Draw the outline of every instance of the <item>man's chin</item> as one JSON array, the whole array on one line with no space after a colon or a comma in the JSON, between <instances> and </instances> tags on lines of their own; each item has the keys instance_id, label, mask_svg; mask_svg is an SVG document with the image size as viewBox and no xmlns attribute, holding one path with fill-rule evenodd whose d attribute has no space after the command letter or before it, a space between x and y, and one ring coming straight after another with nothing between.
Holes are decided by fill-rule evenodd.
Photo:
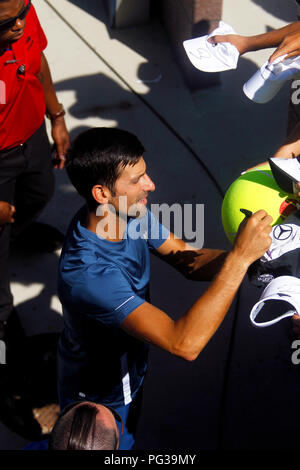
<instances>
[{"instance_id":1,"label":"man's chin","mask_svg":"<svg viewBox=\"0 0 300 470\"><path fill-rule=\"evenodd\" d=\"M140 201L137 203L132 205L129 209L128 214L130 217L139 218L143 217L146 215L147 211L147 199L143 199L145 200Z\"/></svg>"},{"instance_id":2,"label":"man's chin","mask_svg":"<svg viewBox=\"0 0 300 470\"><path fill-rule=\"evenodd\" d=\"M24 35L24 29L22 32L18 34L11 37L8 41L8 42L12 43L10 42L15 42L21 39Z\"/></svg>"}]
</instances>

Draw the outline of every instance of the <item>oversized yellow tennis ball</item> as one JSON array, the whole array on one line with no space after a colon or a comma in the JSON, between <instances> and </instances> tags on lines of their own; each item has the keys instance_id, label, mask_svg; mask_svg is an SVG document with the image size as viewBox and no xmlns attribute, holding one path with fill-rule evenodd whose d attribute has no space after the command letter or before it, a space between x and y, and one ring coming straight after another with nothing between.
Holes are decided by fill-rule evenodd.
<instances>
[{"instance_id":1,"label":"oversized yellow tennis ball","mask_svg":"<svg viewBox=\"0 0 300 470\"><path fill-rule=\"evenodd\" d=\"M286 193L281 190L275 181L268 163L254 168L243 174L232 183L225 195L222 206L222 222L227 238L233 243L239 226L245 216L240 210L242 208L254 212L263 209L273 217L273 225L283 223L287 216L297 209L297 203L300 200L291 195Z\"/></svg>"}]
</instances>

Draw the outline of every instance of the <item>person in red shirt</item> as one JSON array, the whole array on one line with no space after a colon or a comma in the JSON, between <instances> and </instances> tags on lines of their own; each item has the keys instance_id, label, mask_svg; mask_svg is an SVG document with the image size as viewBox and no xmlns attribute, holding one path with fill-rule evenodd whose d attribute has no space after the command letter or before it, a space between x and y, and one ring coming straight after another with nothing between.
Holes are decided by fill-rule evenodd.
<instances>
[{"instance_id":1,"label":"person in red shirt","mask_svg":"<svg viewBox=\"0 0 300 470\"><path fill-rule=\"evenodd\" d=\"M10 240L18 237L24 241L24 233L38 224L32 224L54 193L54 185L53 164L51 160L51 149L45 126L45 113L52 122L52 135L56 149L54 167L62 169L65 161L65 155L69 146L69 138L64 119L64 107L59 103L55 93L49 67L43 51L47 45L47 40L40 24L31 0L0 0L0 200L15 208L14 218L9 219L0 229L0 340L5 338L9 318L15 316L8 272L8 261ZM31 235L36 238L37 234L36 228Z\"/></svg>"}]
</instances>

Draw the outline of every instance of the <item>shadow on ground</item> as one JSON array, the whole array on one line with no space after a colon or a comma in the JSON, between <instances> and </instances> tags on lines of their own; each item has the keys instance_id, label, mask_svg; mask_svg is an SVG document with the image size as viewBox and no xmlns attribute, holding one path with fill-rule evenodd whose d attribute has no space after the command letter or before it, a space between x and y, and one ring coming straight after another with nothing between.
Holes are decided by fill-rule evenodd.
<instances>
[{"instance_id":1,"label":"shadow on ground","mask_svg":"<svg viewBox=\"0 0 300 470\"><path fill-rule=\"evenodd\" d=\"M295 1L284 2L284 8L282 0L251 0L256 4L272 15L278 18L287 22L288 23L292 22L296 20L297 12L297 6Z\"/></svg>"},{"instance_id":2,"label":"shadow on ground","mask_svg":"<svg viewBox=\"0 0 300 470\"><path fill-rule=\"evenodd\" d=\"M35 441L46 438L44 431L35 416L33 410L42 408L46 405L58 404L56 372L56 352L59 333L45 333L17 339L12 338L6 342L6 358L7 364L0 367L0 421L12 432L16 433L24 439Z\"/></svg>"}]
</instances>

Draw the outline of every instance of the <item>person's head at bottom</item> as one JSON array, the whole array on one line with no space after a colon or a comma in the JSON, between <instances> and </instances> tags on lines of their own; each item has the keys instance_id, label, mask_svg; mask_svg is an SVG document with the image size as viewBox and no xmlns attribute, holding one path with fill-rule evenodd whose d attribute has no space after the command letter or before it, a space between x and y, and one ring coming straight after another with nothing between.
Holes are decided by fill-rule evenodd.
<instances>
[{"instance_id":1,"label":"person's head at bottom","mask_svg":"<svg viewBox=\"0 0 300 470\"><path fill-rule=\"evenodd\" d=\"M54 426L49 439L49 450L117 450L119 446L119 433L114 411L102 405L90 402L82 402L77 404L66 407L61 414Z\"/></svg>"}]
</instances>

